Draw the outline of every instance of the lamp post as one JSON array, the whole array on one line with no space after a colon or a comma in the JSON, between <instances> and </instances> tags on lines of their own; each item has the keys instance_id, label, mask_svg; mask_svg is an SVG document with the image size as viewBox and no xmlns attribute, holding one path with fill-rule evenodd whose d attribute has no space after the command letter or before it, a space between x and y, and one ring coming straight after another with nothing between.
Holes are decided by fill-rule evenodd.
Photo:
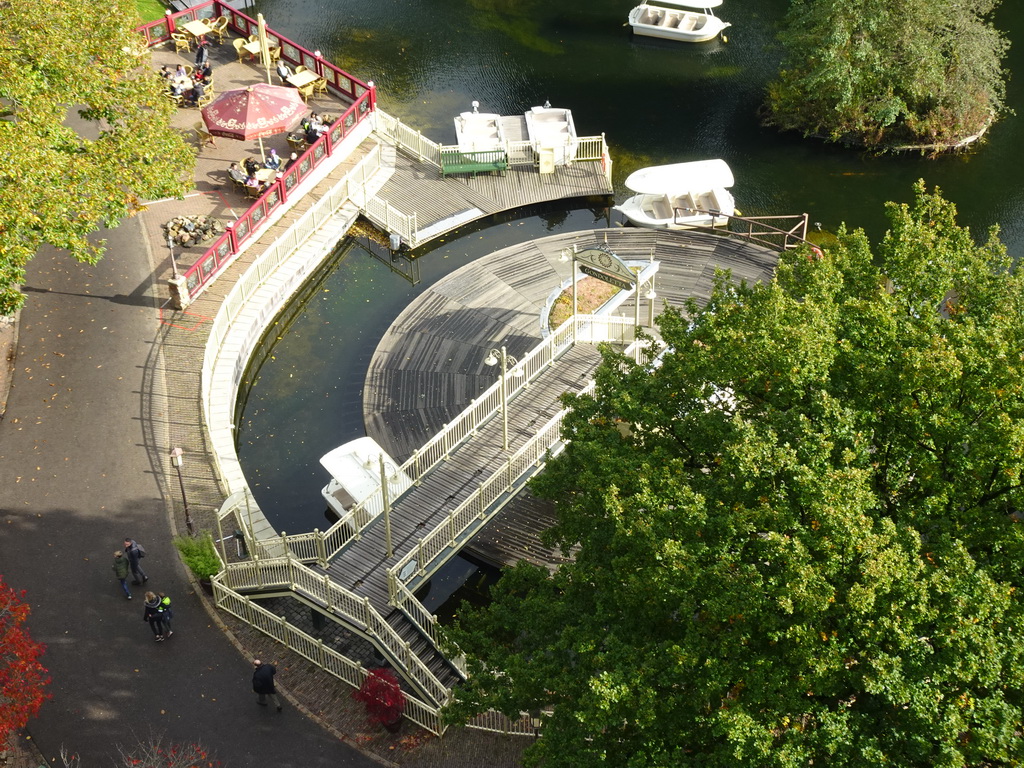
<instances>
[{"instance_id":1,"label":"lamp post","mask_svg":"<svg viewBox=\"0 0 1024 768\"><path fill-rule=\"evenodd\" d=\"M190 515L186 492L181 469L183 462L183 450L179 447L175 447L170 451L171 461L176 470L183 501L186 526L191 537L195 535L193 522Z\"/></svg>"},{"instance_id":2,"label":"lamp post","mask_svg":"<svg viewBox=\"0 0 1024 768\"><path fill-rule=\"evenodd\" d=\"M173 252L174 241L172 236L168 233L167 240L167 244L169 251L172 268L172 276L175 280L180 278Z\"/></svg>"},{"instance_id":3,"label":"lamp post","mask_svg":"<svg viewBox=\"0 0 1024 768\"><path fill-rule=\"evenodd\" d=\"M507 375L509 367L515 367L518 363L517 359L507 354L506 348L503 346L498 349L491 349L483 362L488 366L500 365L501 408L503 421L503 449L507 451L509 447L508 434L507 395Z\"/></svg>"},{"instance_id":4,"label":"lamp post","mask_svg":"<svg viewBox=\"0 0 1024 768\"><path fill-rule=\"evenodd\" d=\"M560 252L559 260L564 263L571 260L572 282L572 316L575 317L577 313L577 280L576 259L577 247L574 242L571 248L567 247Z\"/></svg>"}]
</instances>

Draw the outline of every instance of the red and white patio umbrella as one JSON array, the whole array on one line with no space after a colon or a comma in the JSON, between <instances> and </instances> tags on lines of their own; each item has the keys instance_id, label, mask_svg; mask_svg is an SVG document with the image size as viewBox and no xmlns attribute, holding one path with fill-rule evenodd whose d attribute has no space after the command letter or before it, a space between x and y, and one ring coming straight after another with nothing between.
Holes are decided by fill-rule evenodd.
<instances>
[{"instance_id":1,"label":"red and white patio umbrella","mask_svg":"<svg viewBox=\"0 0 1024 768\"><path fill-rule=\"evenodd\" d=\"M227 91L219 95L208 105L201 110L202 117L210 133L216 136L246 141L254 139L260 139L261 156L263 152L262 138L292 130L297 126L307 108L297 89L259 83L245 88Z\"/></svg>"}]
</instances>

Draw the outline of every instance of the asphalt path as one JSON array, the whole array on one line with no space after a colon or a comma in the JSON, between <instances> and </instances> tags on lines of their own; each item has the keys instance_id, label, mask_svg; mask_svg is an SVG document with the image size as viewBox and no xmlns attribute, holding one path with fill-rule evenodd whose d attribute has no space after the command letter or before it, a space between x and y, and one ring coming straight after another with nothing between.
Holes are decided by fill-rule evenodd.
<instances>
[{"instance_id":1,"label":"asphalt path","mask_svg":"<svg viewBox=\"0 0 1024 768\"><path fill-rule=\"evenodd\" d=\"M251 687L251 665L209 618L174 552L160 462L166 457L152 445L160 440L148 395L161 389L151 372L159 319L152 295L152 270L138 220L129 219L116 229L97 234L108 239L108 254L96 266L84 265L46 249L29 266L10 397L0 432L0 573L11 587L26 590L31 609L30 634L48 647L43 660L52 678L51 697L28 730L50 764L60 765L61 750L80 755L82 768L113 765L121 750L157 737L169 743L205 745L225 766L375 766L379 764L329 735L286 703L283 713L257 706ZM133 587L135 599L126 600L111 571L112 556L128 535L146 546L147 587L171 595L175 606L174 637L157 644L143 618L143 587ZM287 688L286 674L278 674L278 683Z\"/></svg>"}]
</instances>

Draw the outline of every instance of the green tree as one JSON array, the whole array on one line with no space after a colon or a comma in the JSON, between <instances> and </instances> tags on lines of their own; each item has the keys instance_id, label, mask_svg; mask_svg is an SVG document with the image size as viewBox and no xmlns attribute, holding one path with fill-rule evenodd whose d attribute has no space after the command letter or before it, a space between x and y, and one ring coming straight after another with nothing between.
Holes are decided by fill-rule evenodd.
<instances>
[{"instance_id":1,"label":"green tree","mask_svg":"<svg viewBox=\"0 0 1024 768\"><path fill-rule=\"evenodd\" d=\"M509 713L552 709L542 736L528 751L532 763L550 768L594 766L937 766L1018 765L1024 756L1020 735L1024 662L1020 582L1024 532L1018 521L1024 451L1024 287L994 231L980 247L956 222L954 206L918 184L912 205L888 205L892 226L874 255L863 232L843 230L822 260L787 252L771 284L735 285L721 274L708 305L662 316L658 326L669 349L657 366L638 365L606 350L593 396L565 398L574 409L565 428L568 447L534 483L536 492L557 500L558 521L550 537L576 558L552 574L523 564L503 575L486 609L465 611L450 637L468 656L471 677L449 712L454 720L490 706Z\"/></svg>"},{"instance_id":2,"label":"green tree","mask_svg":"<svg viewBox=\"0 0 1024 768\"><path fill-rule=\"evenodd\" d=\"M952 145L983 130L1004 109L1005 79L1002 63L1008 44L1002 35L987 21L1000 0L906 0L897 4L886 0L793 0L780 36L785 53L778 78L769 85L766 103L767 123L840 142L879 148L897 145Z\"/></svg>"},{"instance_id":3,"label":"green tree","mask_svg":"<svg viewBox=\"0 0 1024 768\"><path fill-rule=\"evenodd\" d=\"M134 27L140 23L137 8L132 0L114 0L98 12L94 3L73 0L41 6L26 0L5 0L0 20L0 141L6 155L0 169L0 314L8 314L25 301L18 288L23 281L26 264L45 243L65 251L78 261L94 263L102 256L102 243L93 244L86 238L101 225L109 227L142 209L142 200L181 195L190 187L195 153L181 135L167 126L175 105L161 95L161 87Z\"/></svg>"}]
</instances>

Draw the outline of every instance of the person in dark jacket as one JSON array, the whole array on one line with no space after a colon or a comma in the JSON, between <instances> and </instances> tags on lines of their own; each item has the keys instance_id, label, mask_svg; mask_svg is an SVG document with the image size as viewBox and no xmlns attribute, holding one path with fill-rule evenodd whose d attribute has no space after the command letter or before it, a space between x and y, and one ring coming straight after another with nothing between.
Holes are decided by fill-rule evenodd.
<instances>
[{"instance_id":1,"label":"person in dark jacket","mask_svg":"<svg viewBox=\"0 0 1024 768\"><path fill-rule=\"evenodd\" d=\"M160 598L152 592L146 592L145 597L146 601L144 607L143 621L148 621L155 637L155 642L162 642L164 639L163 614L160 608Z\"/></svg>"},{"instance_id":2,"label":"person in dark jacket","mask_svg":"<svg viewBox=\"0 0 1024 768\"><path fill-rule=\"evenodd\" d=\"M128 600L132 600L132 594L126 582L130 570L128 560L124 556L123 552L119 550L114 552L114 558L112 568Z\"/></svg>"},{"instance_id":3,"label":"person in dark jacket","mask_svg":"<svg viewBox=\"0 0 1024 768\"><path fill-rule=\"evenodd\" d=\"M171 628L171 621L173 618L173 612L171 608L171 598L164 593L158 593L159 603L159 607L164 628L164 635L167 639L174 634Z\"/></svg>"},{"instance_id":4,"label":"person in dark jacket","mask_svg":"<svg viewBox=\"0 0 1024 768\"><path fill-rule=\"evenodd\" d=\"M138 585L148 581L148 577L142 569L140 564L140 560L143 555L140 547L136 541L126 536L124 543L124 552L128 559L133 578L133 584Z\"/></svg>"},{"instance_id":5,"label":"person in dark jacket","mask_svg":"<svg viewBox=\"0 0 1024 768\"><path fill-rule=\"evenodd\" d=\"M262 706L267 706L267 696L272 700L276 707L278 712L282 712L282 706L275 689L274 678L276 671L274 664L263 663L259 658L253 661L254 670L252 682L253 690L258 696L257 703Z\"/></svg>"}]
</instances>

